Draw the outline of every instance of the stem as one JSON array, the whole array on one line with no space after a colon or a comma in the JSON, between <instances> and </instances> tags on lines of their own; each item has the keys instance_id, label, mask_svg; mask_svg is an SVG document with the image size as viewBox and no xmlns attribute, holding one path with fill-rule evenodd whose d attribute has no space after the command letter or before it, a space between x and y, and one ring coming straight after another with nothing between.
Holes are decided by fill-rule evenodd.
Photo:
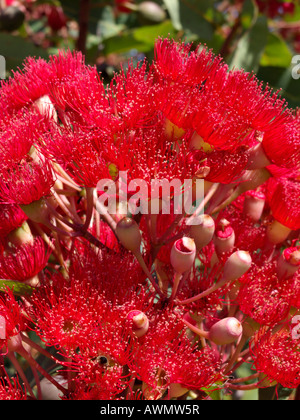
<instances>
[{"instance_id":1,"label":"stem","mask_svg":"<svg viewBox=\"0 0 300 420\"><path fill-rule=\"evenodd\" d=\"M196 334L208 340L209 340L209 333L191 324L187 321L183 319L183 323L192 331Z\"/></svg>"},{"instance_id":2,"label":"stem","mask_svg":"<svg viewBox=\"0 0 300 420\"><path fill-rule=\"evenodd\" d=\"M260 374L258 373L256 373L252 375L247 377L241 378L236 379L232 380L231 381L232 384L237 384L250 381L258 378Z\"/></svg>"},{"instance_id":3,"label":"stem","mask_svg":"<svg viewBox=\"0 0 300 420\"><path fill-rule=\"evenodd\" d=\"M33 392L31 387L23 370L19 362L12 351L7 354L7 356L11 362L14 366L17 372L23 381L24 383L25 388L27 389L30 394L32 398L36 399L36 397Z\"/></svg>"},{"instance_id":4,"label":"stem","mask_svg":"<svg viewBox=\"0 0 300 420\"><path fill-rule=\"evenodd\" d=\"M35 381L37 389L38 395L38 399L41 400L43 399L42 394L40 382L40 380L37 370L32 365L31 368Z\"/></svg>"},{"instance_id":5,"label":"stem","mask_svg":"<svg viewBox=\"0 0 300 420\"><path fill-rule=\"evenodd\" d=\"M243 335L238 345L237 346L235 351L233 355L229 361L226 367L224 374L228 374L231 370L238 359L242 350L246 343L248 338L244 335Z\"/></svg>"},{"instance_id":6,"label":"stem","mask_svg":"<svg viewBox=\"0 0 300 420\"><path fill-rule=\"evenodd\" d=\"M61 181L64 184L72 190L67 191L66 194L70 193L75 194L77 193L75 192L81 192L81 188L76 186L68 180L61 176L56 173L56 175L57 179ZM60 192L59 193L63 194L62 190L56 190Z\"/></svg>"},{"instance_id":7,"label":"stem","mask_svg":"<svg viewBox=\"0 0 300 420\"><path fill-rule=\"evenodd\" d=\"M228 35L220 51L220 55L224 58L226 58L230 53L231 48L231 44L235 37L241 26L241 18L240 13L238 17L236 20L234 25Z\"/></svg>"},{"instance_id":8,"label":"stem","mask_svg":"<svg viewBox=\"0 0 300 420\"><path fill-rule=\"evenodd\" d=\"M91 0L80 0L79 21L80 30L79 33L79 37L77 41L77 49L81 51L84 55L86 51L86 46L88 30L89 16L90 14Z\"/></svg>"},{"instance_id":9,"label":"stem","mask_svg":"<svg viewBox=\"0 0 300 420\"><path fill-rule=\"evenodd\" d=\"M174 276L173 282L173 286L172 293L170 298L170 302L172 302L176 296L180 282L180 281L182 278L182 274L176 272Z\"/></svg>"},{"instance_id":10,"label":"stem","mask_svg":"<svg viewBox=\"0 0 300 420\"><path fill-rule=\"evenodd\" d=\"M67 198L63 196L59 196L55 190L53 193L53 194L57 202L61 208L70 219L72 220L74 219L77 223L81 223L81 220L76 212L74 212L74 210L70 204L67 200Z\"/></svg>"},{"instance_id":11,"label":"stem","mask_svg":"<svg viewBox=\"0 0 300 420\"><path fill-rule=\"evenodd\" d=\"M84 224L83 229L87 230L89 228L92 218L94 210L94 193L95 189L93 188L87 188L86 190L86 194L87 210L86 219Z\"/></svg>"},{"instance_id":12,"label":"stem","mask_svg":"<svg viewBox=\"0 0 300 420\"><path fill-rule=\"evenodd\" d=\"M60 363L54 356L45 349L25 335L21 332L20 334L23 342L24 342L42 354L46 357L52 360L56 363Z\"/></svg>"},{"instance_id":13,"label":"stem","mask_svg":"<svg viewBox=\"0 0 300 420\"><path fill-rule=\"evenodd\" d=\"M198 207L192 217L197 217L200 213L205 207L218 190L220 184L216 183L214 184L213 184L204 199Z\"/></svg>"},{"instance_id":14,"label":"stem","mask_svg":"<svg viewBox=\"0 0 300 420\"><path fill-rule=\"evenodd\" d=\"M61 175L57 175L60 180L79 192L83 191L82 190L82 188L76 184L73 180L63 169L59 164L55 163L53 163L54 169Z\"/></svg>"},{"instance_id":15,"label":"stem","mask_svg":"<svg viewBox=\"0 0 300 420\"><path fill-rule=\"evenodd\" d=\"M108 248L99 240L89 232L88 231L84 231L81 227L78 227L79 238L80 237L81 237L85 239L90 243L100 249L105 249L113 252Z\"/></svg>"},{"instance_id":16,"label":"stem","mask_svg":"<svg viewBox=\"0 0 300 420\"><path fill-rule=\"evenodd\" d=\"M259 389L261 388L261 381L254 384L246 385L232 385L231 383L227 384L227 387L233 390L242 391L249 391Z\"/></svg>"},{"instance_id":17,"label":"stem","mask_svg":"<svg viewBox=\"0 0 300 420\"><path fill-rule=\"evenodd\" d=\"M156 284L155 280L149 270L140 252L141 251L138 251L134 253L134 255L139 263L144 272L150 281L155 290L159 295L161 297L165 298L165 297L158 285Z\"/></svg>"},{"instance_id":18,"label":"stem","mask_svg":"<svg viewBox=\"0 0 300 420\"><path fill-rule=\"evenodd\" d=\"M18 352L29 364L29 365L36 369L46 378L56 387L61 391L64 395L67 394L67 389L65 388L60 384L45 370L40 366L37 362L24 348L20 348L19 350L18 348Z\"/></svg>"},{"instance_id":19,"label":"stem","mask_svg":"<svg viewBox=\"0 0 300 420\"><path fill-rule=\"evenodd\" d=\"M221 280L205 291L189 299L183 301L179 301L178 304L184 305L195 302L196 301L202 299L207 296L219 289L225 285L226 281L222 280Z\"/></svg>"},{"instance_id":20,"label":"stem","mask_svg":"<svg viewBox=\"0 0 300 420\"><path fill-rule=\"evenodd\" d=\"M114 233L115 233L117 225L116 221L113 218L108 212L108 211L104 205L98 200L96 204L96 208L98 213L102 216L108 225L110 226Z\"/></svg>"}]
</instances>

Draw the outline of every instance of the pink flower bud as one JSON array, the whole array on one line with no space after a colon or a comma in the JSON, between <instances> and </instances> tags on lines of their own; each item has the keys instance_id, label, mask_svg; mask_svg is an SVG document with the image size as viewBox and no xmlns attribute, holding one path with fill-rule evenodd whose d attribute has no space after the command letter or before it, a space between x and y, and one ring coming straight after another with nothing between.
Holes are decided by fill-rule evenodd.
<instances>
[{"instance_id":1,"label":"pink flower bud","mask_svg":"<svg viewBox=\"0 0 300 420\"><path fill-rule=\"evenodd\" d=\"M54 120L56 123L58 120L57 113L52 101L48 95L46 95L41 97L34 102L34 106L42 115L46 117L50 120Z\"/></svg>"},{"instance_id":2,"label":"pink flower bud","mask_svg":"<svg viewBox=\"0 0 300 420\"><path fill-rule=\"evenodd\" d=\"M268 226L267 233L267 237L270 243L274 245L277 245L285 241L288 237L292 230L289 228L283 225L279 222L275 220Z\"/></svg>"},{"instance_id":3,"label":"pink flower bud","mask_svg":"<svg viewBox=\"0 0 300 420\"><path fill-rule=\"evenodd\" d=\"M51 401L55 401L56 400L61 401L61 397L63 396L63 393L52 383L46 378L43 378L40 382L42 397L43 400L47 401L47 400ZM55 375L54 378L58 383L65 387L67 386L66 380L63 376L59 375Z\"/></svg>"},{"instance_id":4,"label":"pink flower bud","mask_svg":"<svg viewBox=\"0 0 300 420\"><path fill-rule=\"evenodd\" d=\"M251 191L247 193L246 193L244 205L244 214L249 217L255 222L258 222L262 216L265 205L266 200L266 196L262 193L255 191Z\"/></svg>"},{"instance_id":5,"label":"pink flower bud","mask_svg":"<svg viewBox=\"0 0 300 420\"><path fill-rule=\"evenodd\" d=\"M140 250L142 239L141 233L137 224L133 219L126 217L119 221L116 228L116 233L122 245L128 250L134 253L139 252Z\"/></svg>"},{"instance_id":6,"label":"pink flower bud","mask_svg":"<svg viewBox=\"0 0 300 420\"><path fill-rule=\"evenodd\" d=\"M283 278L285 277L287 278L292 276L299 270L300 266L300 251L296 248L292 247L285 250L284 251L280 257L278 261L277 270L279 278Z\"/></svg>"},{"instance_id":7,"label":"pink flower bud","mask_svg":"<svg viewBox=\"0 0 300 420\"><path fill-rule=\"evenodd\" d=\"M127 316L127 320L131 322L132 326L132 330L135 336L139 338L143 336L148 332L149 326L149 321L147 316L142 312L138 310L132 310Z\"/></svg>"},{"instance_id":8,"label":"pink flower bud","mask_svg":"<svg viewBox=\"0 0 300 420\"><path fill-rule=\"evenodd\" d=\"M225 264L223 274L223 281L227 282L236 280L243 276L251 267L252 263L252 259L249 253L245 251L241 251L239 250L232 254L228 259Z\"/></svg>"},{"instance_id":9,"label":"pink flower bud","mask_svg":"<svg viewBox=\"0 0 300 420\"><path fill-rule=\"evenodd\" d=\"M241 336L243 332L243 328L241 323L235 318L226 318L213 325L209 332L209 339L218 345L223 345L230 344L238 340Z\"/></svg>"},{"instance_id":10,"label":"pink flower bud","mask_svg":"<svg viewBox=\"0 0 300 420\"><path fill-rule=\"evenodd\" d=\"M44 198L39 199L41 200L35 201L27 205L22 205L20 206L21 208L30 220L37 223L46 224L49 222L50 218L50 213L45 200Z\"/></svg>"},{"instance_id":11,"label":"pink flower bud","mask_svg":"<svg viewBox=\"0 0 300 420\"><path fill-rule=\"evenodd\" d=\"M217 254L227 253L232 251L234 247L235 241L235 233L229 222L225 219L224 219L220 221L219 225L216 230L214 238L214 242L215 248Z\"/></svg>"},{"instance_id":12,"label":"pink flower bud","mask_svg":"<svg viewBox=\"0 0 300 420\"><path fill-rule=\"evenodd\" d=\"M2 316L0 314L0 342L1 344L1 340L5 340L6 338L6 319Z\"/></svg>"},{"instance_id":13,"label":"pink flower bud","mask_svg":"<svg viewBox=\"0 0 300 420\"><path fill-rule=\"evenodd\" d=\"M8 339L7 344L8 351L13 352L17 352L21 349L23 349L22 339L20 334L18 334L13 336L12 336Z\"/></svg>"},{"instance_id":14,"label":"pink flower bud","mask_svg":"<svg viewBox=\"0 0 300 420\"><path fill-rule=\"evenodd\" d=\"M154 2L150 1L144 1L138 5L138 11L141 16L145 19L146 19L147 24L149 22L154 22L159 23L163 22L166 18L166 13L164 9L161 6Z\"/></svg>"},{"instance_id":15,"label":"pink flower bud","mask_svg":"<svg viewBox=\"0 0 300 420\"><path fill-rule=\"evenodd\" d=\"M180 383L171 383L169 387L169 398L178 398L184 395L189 391L188 389L183 387Z\"/></svg>"},{"instance_id":16,"label":"pink flower bud","mask_svg":"<svg viewBox=\"0 0 300 420\"><path fill-rule=\"evenodd\" d=\"M215 231L215 223L212 217L208 215L204 214L197 217L189 219L187 223L189 225L191 225L190 230L190 236L194 239L197 249L200 250L209 244L213 238Z\"/></svg>"},{"instance_id":17,"label":"pink flower bud","mask_svg":"<svg viewBox=\"0 0 300 420\"><path fill-rule=\"evenodd\" d=\"M184 238L177 240L174 244L172 249L170 258L171 264L176 272L182 274L188 271L192 268L196 255L196 247L195 243L193 239L188 237L184 237Z\"/></svg>"},{"instance_id":18,"label":"pink flower bud","mask_svg":"<svg viewBox=\"0 0 300 420\"><path fill-rule=\"evenodd\" d=\"M170 120L166 119L165 126L165 132L169 139L175 141L173 142L177 141L183 137L185 133L185 130L177 126L173 123Z\"/></svg>"},{"instance_id":19,"label":"pink flower bud","mask_svg":"<svg viewBox=\"0 0 300 420\"><path fill-rule=\"evenodd\" d=\"M271 163L267 156L266 156L265 152L261 143L260 143L254 147L250 152L248 167L249 170L261 169L266 167L270 165Z\"/></svg>"},{"instance_id":20,"label":"pink flower bud","mask_svg":"<svg viewBox=\"0 0 300 420\"><path fill-rule=\"evenodd\" d=\"M10 233L7 237L7 242L10 247L13 246L21 246L27 244L33 244L34 240L32 233L29 226L27 222L25 221L22 225L22 226L16 229Z\"/></svg>"},{"instance_id":21,"label":"pink flower bud","mask_svg":"<svg viewBox=\"0 0 300 420\"><path fill-rule=\"evenodd\" d=\"M206 143L202 137L195 132L192 138L189 146L190 148L190 150L202 150L205 152L210 153L213 151L213 147L208 143Z\"/></svg>"}]
</instances>

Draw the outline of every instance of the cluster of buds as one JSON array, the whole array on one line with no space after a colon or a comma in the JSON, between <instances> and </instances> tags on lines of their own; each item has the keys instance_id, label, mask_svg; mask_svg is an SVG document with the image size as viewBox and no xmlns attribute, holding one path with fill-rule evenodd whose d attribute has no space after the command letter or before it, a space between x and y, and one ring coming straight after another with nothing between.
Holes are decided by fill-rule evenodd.
<instances>
[{"instance_id":1,"label":"cluster of buds","mask_svg":"<svg viewBox=\"0 0 300 420\"><path fill-rule=\"evenodd\" d=\"M117 73L109 86L105 86L96 69L85 65L82 54L67 52L51 57L49 62L28 58L22 70L1 85L0 98L0 348L5 361L0 370L0 398L7 399L119 400L124 399L209 399L216 388L226 394L274 385L295 389L300 386L299 338L293 323L300 310L300 251L298 239L300 228L300 117L274 92L260 83L253 74L229 69L222 59L203 47L196 48L168 39L157 39L153 63L144 62ZM242 377L239 368L245 362L253 369L252 377ZM50 374L40 357L56 363L57 371ZM34 374L34 388L23 368L27 364ZM14 368L19 379L8 377Z\"/></svg>"}]
</instances>

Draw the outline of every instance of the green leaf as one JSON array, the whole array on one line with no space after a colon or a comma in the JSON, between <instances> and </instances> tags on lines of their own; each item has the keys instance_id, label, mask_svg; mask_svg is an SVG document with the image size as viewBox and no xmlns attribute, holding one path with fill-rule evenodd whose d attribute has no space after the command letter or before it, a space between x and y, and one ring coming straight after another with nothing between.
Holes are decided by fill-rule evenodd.
<instances>
[{"instance_id":1,"label":"green leaf","mask_svg":"<svg viewBox=\"0 0 300 420\"><path fill-rule=\"evenodd\" d=\"M20 282L11 280L0 280L0 291L5 291L7 287L11 289L15 295L20 296L28 295L32 294L32 293L34 289L30 286Z\"/></svg>"},{"instance_id":2,"label":"green leaf","mask_svg":"<svg viewBox=\"0 0 300 420\"><path fill-rule=\"evenodd\" d=\"M125 32L121 35L117 36L107 39L103 42L104 48L104 55L108 55L113 53L118 54L126 53L132 49L136 49L141 52L146 52L150 50L149 44L136 40L132 32Z\"/></svg>"},{"instance_id":3,"label":"green leaf","mask_svg":"<svg viewBox=\"0 0 300 420\"><path fill-rule=\"evenodd\" d=\"M265 49L261 59L260 66L267 66L280 67L285 68L290 66L292 58L292 54L286 43L283 38L279 35L274 33L269 33L268 37L268 41Z\"/></svg>"},{"instance_id":4,"label":"green leaf","mask_svg":"<svg viewBox=\"0 0 300 420\"><path fill-rule=\"evenodd\" d=\"M104 40L103 44L105 45L104 52L107 55L113 53L119 54L128 52L133 49L136 49L141 52L148 52L153 50L155 41L159 36L166 37L170 34L170 36L175 36L174 28L171 21L166 21L161 24L155 25L145 26L124 32L120 35Z\"/></svg>"},{"instance_id":5,"label":"green leaf","mask_svg":"<svg viewBox=\"0 0 300 420\"><path fill-rule=\"evenodd\" d=\"M181 0L180 7L180 14L182 26L184 31L188 33L197 35L198 39L204 41L212 41L214 34L214 29L212 24L205 18L203 16L209 7L213 5L213 2L209 1L187 0Z\"/></svg>"},{"instance_id":6,"label":"green leaf","mask_svg":"<svg viewBox=\"0 0 300 420\"><path fill-rule=\"evenodd\" d=\"M116 22L113 8L110 6L105 6L103 10L101 18L99 22L98 23L98 28L97 32L98 32L102 40L118 35L121 31L125 29L125 25L123 24L119 24Z\"/></svg>"},{"instance_id":7,"label":"green leaf","mask_svg":"<svg viewBox=\"0 0 300 420\"><path fill-rule=\"evenodd\" d=\"M251 28L251 26L253 26L257 20L258 16L259 13L258 8L254 0L246 0L243 5L243 7L241 17L241 21L244 28L247 29Z\"/></svg>"},{"instance_id":8,"label":"green leaf","mask_svg":"<svg viewBox=\"0 0 300 420\"><path fill-rule=\"evenodd\" d=\"M138 28L133 31L134 38L138 41L142 42L149 45L152 49L153 48L155 41L158 37L162 37L175 36L175 33L173 25L170 21L166 21L162 23L157 25L145 26Z\"/></svg>"},{"instance_id":9,"label":"green leaf","mask_svg":"<svg viewBox=\"0 0 300 420\"><path fill-rule=\"evenodd\" d=\"M165 5L170 16L172 22L175 29L179 31L182 30L182 27L180 15L180 1L178 0L163 0L163 2Z\"/></svg>"},{"instance_id":10,"label":"green leaf","mask_svg":"<svg viewBox=\"0 0 300 420\"><path fill-rule=\"evenodd\" d=\"M299 106L300 100L300 80L294 80L292 76L292 67L289 67L286 69L278 67L265 67L261 66L258 73L258 78L268 84L276 90L282 89L281 94L288 102L290 107L295 108Z\"/></svg>"},{"instance_id":11,"label":"green leaf","mask_svg":"<svg viewBox=\"0 0 300 420\"><path fill-rule=\"evenodd\" d=\"M6 61L7 71L14 69L15 70L22 65L25 59L30 56L33 57L40 57L48 60L49 55L46 50L35 46L35 45L23 38L9 34L5 33L0 33L1 54L5 57Z\"/></svg>"},{"instance_id":12,"label":"green leaf","mask_svg":"<svg viewBox=\"0 0 300 420\"><path fill-rule=\"evenodd\" d=\"M230 62L230 68L241 68L247 71L251 72L252 71L256 72L257 71L268 40L268 34L269 34L267 18L264 16L260 16L250 30L245 33L240 40L236 49Z\"/></svg>"}]
</instances>

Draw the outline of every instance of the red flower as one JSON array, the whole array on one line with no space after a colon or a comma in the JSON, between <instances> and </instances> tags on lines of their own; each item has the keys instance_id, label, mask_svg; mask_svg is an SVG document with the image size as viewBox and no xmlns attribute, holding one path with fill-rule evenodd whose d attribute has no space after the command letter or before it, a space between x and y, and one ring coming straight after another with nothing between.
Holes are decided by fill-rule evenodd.
<instances>
[{"instance_id":1,"label":"red flower","mask_svg":"<svg viewBox=\"0 0 300 420\"><path fill-rule=\"evenodd\" d=\"M7 377L8 378L0 378L0 400L8 401L23 400L27 400L27 397L26 393L23 389L19 382L19 380L15 378L11 378Z\"/></svg>"},{"instance_id":2,"label":"red flower","mask_svg":"<svg viewBox=\"0 0 300 420\"><path fill-rule=\"evenodd\" d=\"M0 171L4 170L15 164L17 164L29 153L31 148L34 144L40 133L44 128L44 126L40 115L33 113L25 112L22 114L5 121L5 124L0 125L0 155L1 159L0 166Z\"/></svg>"},{"instance_id":3,"label":"red flower","mask_svg":"<svg viewBox=\"0 0 300 420\"><path fill-rule=\"evenodd\" d=\"M178 391L178 386L181 391L182 395L190 389L198 390L211 385L217 381L220 377L218 370L218 359L208 347L199 351L189 340L182 330L183 326L170 311L160 314L159 311L150 324L149 332L141 343L133 360L131 368L137 373L137 377L144 382L143 391L146 399L160 399L166 391L170 393L172 398L172 392ZM176 391L174 389L176 384Z\"/></svg>"},{"instance_id":4,"label":"red flower","mask_svg":"<svg viewBox=\"0 0 300 420\"><path fill-rule=\"evenodd\" d=\"M261 328L257 334L255 335L250 344L251 354L253 358L253 364L258 371L264 373L271 382L276 381L286 388L297 388L300 384L300 360L299 356L300 346L299 340L294 340L288 327L284 326L279 329L276 326L267 330L265 328Z\"/></svg>"},{"instance_id":5,"label":"red flower","mask_svg":"<svg viewBox=\"0 0 300 420\"><path fill-rule=\"evenodd\" d=\"M57 276L52 278L52 284L44 284L32 295L30 312L36 326L36 332L48 346L55 346L63 350L66 354L70 354L78 348L85 348L94 340L98 323L99 315L104 313L107 306L95 289L94 291L89 282L75 280L68 282Z\"/></svg>"},{"instance_id":6,"label":"red flower","mask_svg":"<svg viewBox=\"0 0 300 420\"><path fill-rule=\"evenodd\" d=\"M27 321L25 320L21 305L19 303L15 298L11 289L6 288L5 293L0 295L0 312L1 332L4 333L5 339L2 334L1 334L0 341L0 349L7 345L8 340L26 329L27 329L26 324Z\"/></svg>"},{"instance_id":7,"label":"red flower","mask_svg":"<svg viewBox=\"0 0 300 420\"><path fill-rule=\"evenodd\" d=\"M20 165L16 165L8 170L4 170L1 174L2 178L0 184L0 193L2 200L8 203L15 204L23 206L31 204L33 202L38 201L42 198L50 195L50 191L55 182L53 171L50 162L41 159L38 161L24 162Z\"/></svg>"},{"instance_id":8,"label":"red flower","mask_svg":"<svg viewBox=\"0 0 300 420\"><path fill-rule=\"evenodd\" d=\"M286 110L281 116L282 123L271 128L265 132L262 143L265 153L272 163L280 167L289 168L295 168L299 167L300 157L300 118L293 115L290 110Z\"/></svg>"},{"instance_id":9,"label":"red flower","mask_svg":"<svg viewBox=\"0 0 300 420\"><path fill-rule=\"evenodd\" d=\"M267 198L274 218L283 225L293 230L297 230L300 229L300 183L297 181L284 178L277 179L272 178L268 181L267 192Z\"/></svg>"},{"instance_id":10,"label":"red flower","mask_svg":"<svg viewBox=\"0 0 300 420\"><path fill-rule=\"evenodd\" d=\"M20 207L16 205L10 204L0 204L0 217L1 221L0 230L0 237L6 237L9 233L18 228L22 226L27 219L27 217Z\"/></svg>"},{"instance_id":11,"label":"red flower","mask_svg":"<svg viewBox=\"0 0 300 420\"><path fill-rule=\"evenodd\" d=\"M161 39L161 38L156 41L155 48L155 58L154 65L158 78L165 79L170 83L178 82L182 84L196 85L201 86L202 83L209 81L214 82L214 79L219 72L224 77L226 73L227 67L222 61L222 57L216 57L212 51L208 51L205 47L199 46L197 51L191 51L192 46L188 44L179 43L169 39Z\"/></svg>"},{"instance_id":12,"label":"red flower","mask_svg":"<svg viewBox=\"0 0 300 420\"><path fill-rule=\"evenodd\" d=\"M297 280L297 275L291 278L286 278L280 279L277 273L277 260L259 265L255 265L241 280L241 285L238 296L238 301L241 311L257 322L261 325L271 325L277 322L283 321L288 315L295 297Z\"/></svg>"},{"instance_id":13,"label":"red flower","mask_svg":"<svg viewBox=\"0 0 300 420\"><path fill-rule=\"evenodd\" d=\"M17 247L9 252L5 251L0 256L0 278L11 280L24 281L32 279L45 268L49 259L51 253L50 249L46 247L41 237L37 237L31 245L30 243Z\"/></svg>"}]
</instances>

